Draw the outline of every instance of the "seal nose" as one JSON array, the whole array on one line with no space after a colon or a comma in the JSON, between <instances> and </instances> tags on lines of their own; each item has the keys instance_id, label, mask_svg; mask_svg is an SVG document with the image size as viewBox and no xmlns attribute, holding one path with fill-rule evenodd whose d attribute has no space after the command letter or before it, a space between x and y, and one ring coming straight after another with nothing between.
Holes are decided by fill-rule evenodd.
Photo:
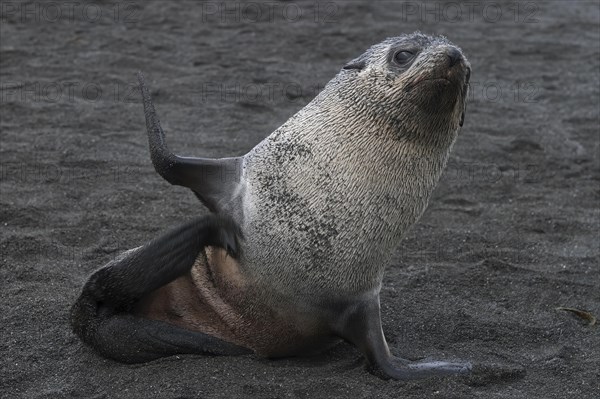
<instances>
[{"instance_id":1,"label":"seal nose","mask_svg":"<svg viewBox=\"0 0 600 399\"><path fill-rule=\"evenodd\" d=\"M461 60L462 60L462 56L461 52L457 49L453 47L451 47L446 54L448 58L450 63L450 67L451 67Z\"/></svg>"}]
</instances>

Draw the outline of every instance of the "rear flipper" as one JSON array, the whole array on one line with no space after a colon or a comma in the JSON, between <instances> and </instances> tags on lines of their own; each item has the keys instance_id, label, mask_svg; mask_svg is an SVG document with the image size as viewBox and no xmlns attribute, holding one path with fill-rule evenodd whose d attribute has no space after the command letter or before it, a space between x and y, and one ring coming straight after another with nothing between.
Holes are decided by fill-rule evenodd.
<instances>
[{"instance_id":1,"label":"rear flipper","mask_svg":"<svg viewBox=\"0 0 600 399\"><path fill-rule=\"evenodd\" d=\"M183 353L226 355L250 353L248 350L202 333L188 330L163 322L141 318L131 314L132 307L146 295L189 272L200 252L205 246L214 246L226 249L231 256L238 256L240 231L234 222L221 216L209 215L191 221L140 247L128 251L93 274L84 286L81 294L71 310L71 325L75 333L87 344L91 346L104 356L123 362L132 363L149 361L160 357Z\"/></svg>"}]
</instances>

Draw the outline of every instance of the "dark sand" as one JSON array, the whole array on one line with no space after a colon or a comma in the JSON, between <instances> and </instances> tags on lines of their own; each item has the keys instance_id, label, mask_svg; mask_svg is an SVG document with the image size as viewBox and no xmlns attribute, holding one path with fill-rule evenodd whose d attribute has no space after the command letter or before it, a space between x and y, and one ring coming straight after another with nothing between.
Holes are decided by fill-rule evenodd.
<instances>
[{"instance_id":1,"label":"dark sand","mask_svg":"<svg viewBox=\"0 0 600 399\"><path fill-rule=\"evenodd\" d=\"M1 41L1 262L0 398L122 397L407 398L599 398L600 334L577 317L554 309L559 306L582 308L600 316L599 227L599 6L594 1L503 3L462 4L460 16L454 2L442 7L414 2L384 2L373 5L357 2L322 3L316 17L313 2L270 6L257 21L257 10L232 3L221 17L218 2L202 7L194 2L138 2L116 5L111 2L59 4L2 2ZM349 60L383 38L416 30L444 34L463 48L473 65L472 92L464 126L447 170L423 218L403 242L386 276L381 295L384 330L393 352L412 358L427 356L502 363L515 371L484 379L455 378L406 383L380 380L366 372L360 353L346 343L317 358L272 360L244 357L179 356L134 366L105 360L80 343L68 327L68 310L89 274L121 251L141 243L205 210L187 189L170 186L152 170L147 147L143 114L133 72L144 70L172 148L183 155L224 156L243 154L303 106Z\"/></svg>"}]
</instances>

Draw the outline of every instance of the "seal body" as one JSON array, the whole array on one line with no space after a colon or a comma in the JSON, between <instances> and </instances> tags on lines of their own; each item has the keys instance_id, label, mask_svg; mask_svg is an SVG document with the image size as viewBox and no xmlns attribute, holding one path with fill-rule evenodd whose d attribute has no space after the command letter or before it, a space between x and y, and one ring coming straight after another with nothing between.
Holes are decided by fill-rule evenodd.
<instances>
[{"instance_id":1,"label":"seal body","mask_svg":"<svg viewBox=\"0 0 600 399\"><path fill-rule=\"evenodd\" d=\"M169 151L145 85L140 77L153 162L157 171L169 182L189 187L210 210L231 219L240 229L240 251L234 255L208 241L186 273L140 296L130 312L140 319L159 322L185 330L196 331L265 356L286 356L318 351L342 339L357 345L364 353L372 371L385 378L407 379L466 372L468 364L436 362L414 364L391 356L381 330L379 314L379 295L385 267L402 237L420 217L443 170L464 117L470 66L462 52L443 37L432 37L418 33L387 39L346 65L314 100L243 157L216 160L178 157Z\"/></svg>"}]
</instances>

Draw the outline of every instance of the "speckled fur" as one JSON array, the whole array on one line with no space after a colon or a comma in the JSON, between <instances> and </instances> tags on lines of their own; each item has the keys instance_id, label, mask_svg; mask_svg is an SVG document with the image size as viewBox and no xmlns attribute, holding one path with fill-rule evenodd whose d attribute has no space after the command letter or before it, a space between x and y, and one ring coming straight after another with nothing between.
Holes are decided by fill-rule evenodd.
<instances>
[{"instance_id":1,"label":"speckled fur","mask_svg":"<svg viewBox=\"0 0 600 399\"><path fill-rule=\"evenodd\" d=\"M435 82L413 87L416 81L440 76L447 71L445 52L450 44L444 37L432 38L418 33L387 40L374 46L358 59L367 62L362 70L344 69L328 83L320 95L246 155L244 165L246 188L243 199L243 229L247 240L241 265L244 271L267 290L317 301L334 297L345 298L379 289L385 267L394 248L406 232L420 217L444 167L457 134L466 96L465 84L462 76L453 84L460 85L454 90L438 90ZM400 72L391 67L388 58L389 50L403 43L415 43L425 47L407 71Z\"/></svg>"}]
</instances>

